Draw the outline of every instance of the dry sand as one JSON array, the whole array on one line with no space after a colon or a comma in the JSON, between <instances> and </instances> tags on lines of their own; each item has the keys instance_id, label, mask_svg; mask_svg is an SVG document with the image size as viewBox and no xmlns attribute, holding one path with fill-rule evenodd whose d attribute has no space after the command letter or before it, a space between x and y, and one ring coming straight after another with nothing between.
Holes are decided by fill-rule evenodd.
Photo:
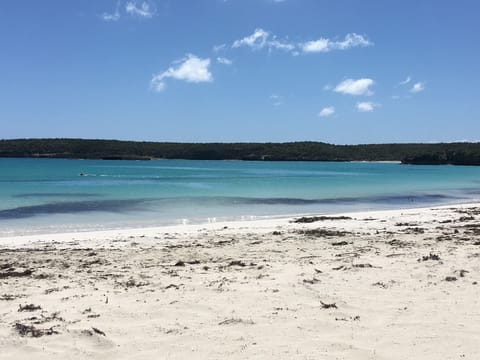
<instances>
[{"instance_id":1,"label":"dry sand","mask_svg":"<svg viewBox=\"0 0 480 360\"><path fill-rule=\"evenodd\" d=\"M308 223L298 223L285 219L88 233L60 234L0 239L0 359L447 359L480 359L480 204L426 209L346 214L347 218L318 218Z\"/></svg>"}]
</instances>

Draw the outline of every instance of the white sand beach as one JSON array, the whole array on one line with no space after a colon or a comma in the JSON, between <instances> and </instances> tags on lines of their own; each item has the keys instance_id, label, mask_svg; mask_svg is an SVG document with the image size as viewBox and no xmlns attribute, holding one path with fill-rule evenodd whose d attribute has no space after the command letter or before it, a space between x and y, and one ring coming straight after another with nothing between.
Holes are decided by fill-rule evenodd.
<instances>
[{"instance_id":1,"label":"white sand beach","mask_svg":"<svg viewBox=\"0 0 480 360\"><path fill-rule=\"evenodd\" d=\"M288 219L265 220L127 230L0 238L0 359L399 359L479 359L480 348L480 203L431 208L355 213L304 219L304 223Z\"/></svg>"}]
</instances>

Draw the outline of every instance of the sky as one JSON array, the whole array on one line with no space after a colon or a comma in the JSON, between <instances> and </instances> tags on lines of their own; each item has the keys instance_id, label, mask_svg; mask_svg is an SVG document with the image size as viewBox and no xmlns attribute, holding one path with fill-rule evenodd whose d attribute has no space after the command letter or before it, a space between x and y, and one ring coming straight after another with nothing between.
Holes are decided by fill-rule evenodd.
<instances>
[{"instance_id":1,"label":"sky","mask_svg":"<svg viewBox=\"0 0 480 360\"><path fill-rule=\"evenodd\" d=\"M337 144L480 141L480 20L480 2L475 0L89 0L2 0L0 4L0 139L53 137L189 142L268 142L319 141Z\"/></svg>"}]
</instances>

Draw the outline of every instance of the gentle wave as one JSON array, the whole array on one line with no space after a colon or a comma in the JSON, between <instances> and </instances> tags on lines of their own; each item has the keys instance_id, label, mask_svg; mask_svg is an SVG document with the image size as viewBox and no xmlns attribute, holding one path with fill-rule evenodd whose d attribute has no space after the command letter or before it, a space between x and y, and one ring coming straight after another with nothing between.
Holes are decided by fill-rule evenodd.
<instances>
[{"instance_id":1,"label":"gentle wave","mask_svg":"<svg viewBox=\"0 0 480 360\"><path fill-rule=\"evenodd\" d=\"M18 219L50 214L66 214L104 212L121 213L135 211L153 211L161 209L166 209L173 206L177 207L210 207L213 213L220 206L253 205L291 206L306 205L328 205L335 204L339 205L372 204L393 204L397 205L412 204L432 204L455 200L461 198L442 194L414 194L410 195L379 196L351 198L353 197L322 199L282 198L259 198L237 197L185 197L154 199L91 200L77 201L52 202L39 205L21 206L8 209L0 210L0 219Z\"/></svg>"}]
</instances>

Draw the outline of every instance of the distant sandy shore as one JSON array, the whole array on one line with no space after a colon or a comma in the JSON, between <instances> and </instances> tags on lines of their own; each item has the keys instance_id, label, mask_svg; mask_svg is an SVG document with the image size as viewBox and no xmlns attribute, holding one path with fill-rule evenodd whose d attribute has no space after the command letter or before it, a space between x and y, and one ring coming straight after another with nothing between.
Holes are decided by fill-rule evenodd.
<instances>
[{"instance_id":1,"label":"distant sandy shore","mask_svg":"<svg viewBox=\"0 0 480 360\"><path fill-rule=\"evenodd\" d=\"M411 359L479 359L480 350L480 203L431 208L353 213L326 217L265 220L153 228L0 238L0 359Z\"/></svg>"}]
</instances>

